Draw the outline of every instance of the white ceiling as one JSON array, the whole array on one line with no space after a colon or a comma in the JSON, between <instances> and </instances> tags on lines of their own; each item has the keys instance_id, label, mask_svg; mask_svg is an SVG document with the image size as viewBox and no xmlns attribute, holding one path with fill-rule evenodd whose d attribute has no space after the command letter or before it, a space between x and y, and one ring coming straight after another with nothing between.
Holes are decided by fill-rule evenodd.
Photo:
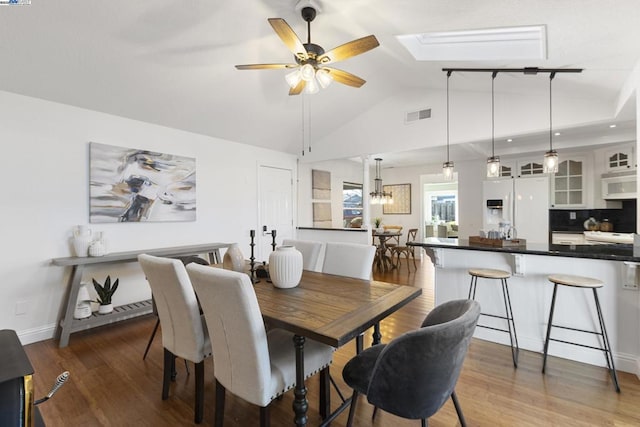
<instances>
[{"instance_id":1,"label":"white ceiling","mask_svg":"<svg viewBox=\"0 0 640 427\"><path fill-rule=\"evenodd\" d=\"M147 1L113 0L33 0L30 6L0 6L0 90L8 91L239 142L297 154L300 150L301 96L289 97L283 70L237 71L234 64L291 62L293 58L266 20L271 17L284 18L304 42L307 27L295 9L296 0L161 0ZM614 105L640 54L640 7L636 0L545 0L527 1L505 0L317 0L323 9L312 24L312 41L328 49L373 33L380 42L380 47L335 65L368 81L361 89L334 84L313 97L314 138L321 139L374 106L395 94L444 89L445 79L442 67L574 67L586 69L582 74L563 78L562 92L597 98ZM546 24L548 40L548 59L540 61L492 62L416 62L394 37L398 34ZM468 75L457 82L457 90L486 90L486 77ZM505 79L500 91L519 93L538 89L519 79Z\"/></svg>"}]
</instances>

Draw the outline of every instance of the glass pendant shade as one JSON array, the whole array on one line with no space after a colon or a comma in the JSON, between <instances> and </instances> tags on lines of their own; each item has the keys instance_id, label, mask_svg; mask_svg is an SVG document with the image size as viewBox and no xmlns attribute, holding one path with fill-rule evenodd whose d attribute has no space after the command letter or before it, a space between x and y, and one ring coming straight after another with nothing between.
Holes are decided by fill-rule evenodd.
<instances>
[{"instance_id":1,"label":"glass pendant shade","mask_svg":"<svg viewBox=\"0 0 640 427\"><path fill-rule=\"evenodd\" d=\"M315 78L315 71L312 65L308 64L304 64L300 69L301 78L306 81L308 82Z\"/></svg>"},{"instance_id":2,"label":"glass pendant shade","mask_svg":"<svg viewBox=\"0 0 640 427\"><path fill-rule=\"evenodd\" d=\"M318 84L318 82L314 77L306 83L304 91L308 94L313 94L318 93L320 88Z\"/></svg>"},{"instance_id":3,"label":"glass pendant shade","mask_svg":"<svg viewBox=\"0 0 640 427\"><path fill-rule=\"evenodd\" d=\"M302 78L299 68L285 75L285 79L287 83L291 88L295 88L300 82Z\"/></svg>"},{"instance_id":4,"label":"glass pendant shade","mask_svg":"<svg viewBox=\"0 0 640 427\"><path fill-rule=\"evenodd\" d=\"M454 176L454 164L452 161L448 161L443 163L442 172L443 170L444 179L448 181L452 181Z\"/></svg>"},{"instance_id":5,"label":"glass pendant shade","mask_svg":"<svg viewBox=\"0 0 640 427\"><path fill-rule=\"evenodd\" d=\"M543 163L543 173L554 173L554 174L558 172L558 167L559 163L558 156L557 152L554 150L550 150L545 153Z\"/></svg>"},{"instance_id":6,"label":"glass pendant shade","mask_svg":"<svg viewBox=\"0 0 640 427\"><path fill-rule=\"evenodd\" d=\"M500 161L499 156L492 156L487 159L487 177L492 178L499 177L500 175Z\"/></svg>"},{"instance_id":7,"label":"glass pendant shade","mask_svg":"<svg viewBox=\"0 0 640 427\"><path fill-rule=\"evenodd\" d=\"M329 71L321 68L316 71L316 80L317 78L319 84L323 89L326 88L332 83L333 79Z\"/></svg>"}]
</instances>

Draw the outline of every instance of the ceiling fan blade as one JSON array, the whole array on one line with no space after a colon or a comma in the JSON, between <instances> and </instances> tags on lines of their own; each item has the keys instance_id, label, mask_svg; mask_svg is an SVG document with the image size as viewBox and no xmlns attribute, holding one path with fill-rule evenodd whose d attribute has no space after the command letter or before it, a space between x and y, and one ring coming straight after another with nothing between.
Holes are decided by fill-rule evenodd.
<instances>
[{"instance_id":1,"label":"ceiling fan blade","mask_svg":"<svg viewBox=\"0 0 640 427\"><path fill-rule=\"evenodd\" d=\"M291 88L290 87L289 95L299 95L302 91L304 88L306 84L306 82L305 80L301 80L295 87Z\"/></svg>"},{"instance_id":2,"label":"ceiling fan blade","mask_svg":"<svg viewBox=\"0 0 640 427\"><path fill-rule=\"evenodd\" d=\"M363 79L348 72L341 70L333 68L327 67L323 67L322 69L329 71L331 77L337 82L350 86L358 88L362 86L362 85L367 82Z\"/></svg>"},{"instance_id":3,"label":"ceiling fan blade","mask_svg":"<svg viewBox=\"0 0 640 427\"><path fill-rule=\"evenodd\" d=\"M344 44L333 49L325 53L318 58L318 64L326 64L333 62L341 61L368 51L380 45L374 34Z\"/></svg>"},{"instance_id":4,"label":"ceiling fan blade","mask_svg":"<svg viewBox=\"0 0 640 427\"><path fill-rule=\"evenodd\" d=\"M276 69L291 68L295 68L299 66L298 64L281 64L275 63L277 64L256 64L234 65L239 70L245 70L266 69Z\"/></svg>"},{"instance_id":5,"label":"ceiling fan blade","mask_svg":"<svg viewBox=\"0 0 640 427\"><path fill-rule=\"evenodd\" d=\"M305 60L308 59L308 54L303 44L295 33L283 18L269 18L268 21L271 25L276 33L292 53L301 60Z\"/></svg>"}]
</instances>

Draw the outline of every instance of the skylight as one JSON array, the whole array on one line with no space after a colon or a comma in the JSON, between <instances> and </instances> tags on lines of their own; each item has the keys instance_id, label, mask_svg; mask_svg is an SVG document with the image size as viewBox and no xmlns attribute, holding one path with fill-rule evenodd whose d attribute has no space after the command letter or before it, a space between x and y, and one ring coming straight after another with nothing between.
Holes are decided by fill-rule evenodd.
<instances>
[{"instance_id":1,"label":"skylight","mask_svg":"<svg viewBox=\"0 0 640 427\"><path fill-rule=\"evenodd\" d=\"M396 36L400 43L419 61L475 61L498 60L539 60L547 58L546 45L546 28L543 24L535 26L507 27L500 28L413 34Z\"/></svg>"}]
</instances>

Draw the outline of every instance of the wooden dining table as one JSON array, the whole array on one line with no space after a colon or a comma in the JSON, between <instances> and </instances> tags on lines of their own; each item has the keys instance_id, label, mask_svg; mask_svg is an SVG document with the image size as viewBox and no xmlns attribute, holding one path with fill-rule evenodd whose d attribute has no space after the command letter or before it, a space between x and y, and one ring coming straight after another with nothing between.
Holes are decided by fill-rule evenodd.
<instances>
[{"instance_id":1,"label":"wooden dining table","mask_svg":"<svg viewBox=\"0 0 640 427\"><path fill-rule=\"evenodd\" d=\"M362 280L316 272L304 271L299 285L293 288L285 289L276 288L264 279L255 285L255 291L264 321L270 327L282 328L294 334L293 344L296 352L296 385L294 391L295 398L293 404L295 425L304 427L307 423L307 392L304 380L304 343L307 338L338 348L350 341L420 295L422 290L418 288L371 280ZM325 426L349 405L349 400L345 401L334 413L329 414L330 400L327 392L321 399L320 412Z\"/></svg>"},{"instance_id":2,"label":"wooden dining table","mask_svg":"<svg viewBox=\"0 0 640 427\"><path fill-rule=\"evenodd\" d=\"M389 256L388 257L386 253L388 248L386 241L392 238L398 238L402 235L402 231L392 231L376 232L374 229L373 234L374 239L377 237L379 241L379 245L377 247L375 262L376 265L380 271L386 272L396 267L393 263Z\"/></svg>"}]
</instances>

